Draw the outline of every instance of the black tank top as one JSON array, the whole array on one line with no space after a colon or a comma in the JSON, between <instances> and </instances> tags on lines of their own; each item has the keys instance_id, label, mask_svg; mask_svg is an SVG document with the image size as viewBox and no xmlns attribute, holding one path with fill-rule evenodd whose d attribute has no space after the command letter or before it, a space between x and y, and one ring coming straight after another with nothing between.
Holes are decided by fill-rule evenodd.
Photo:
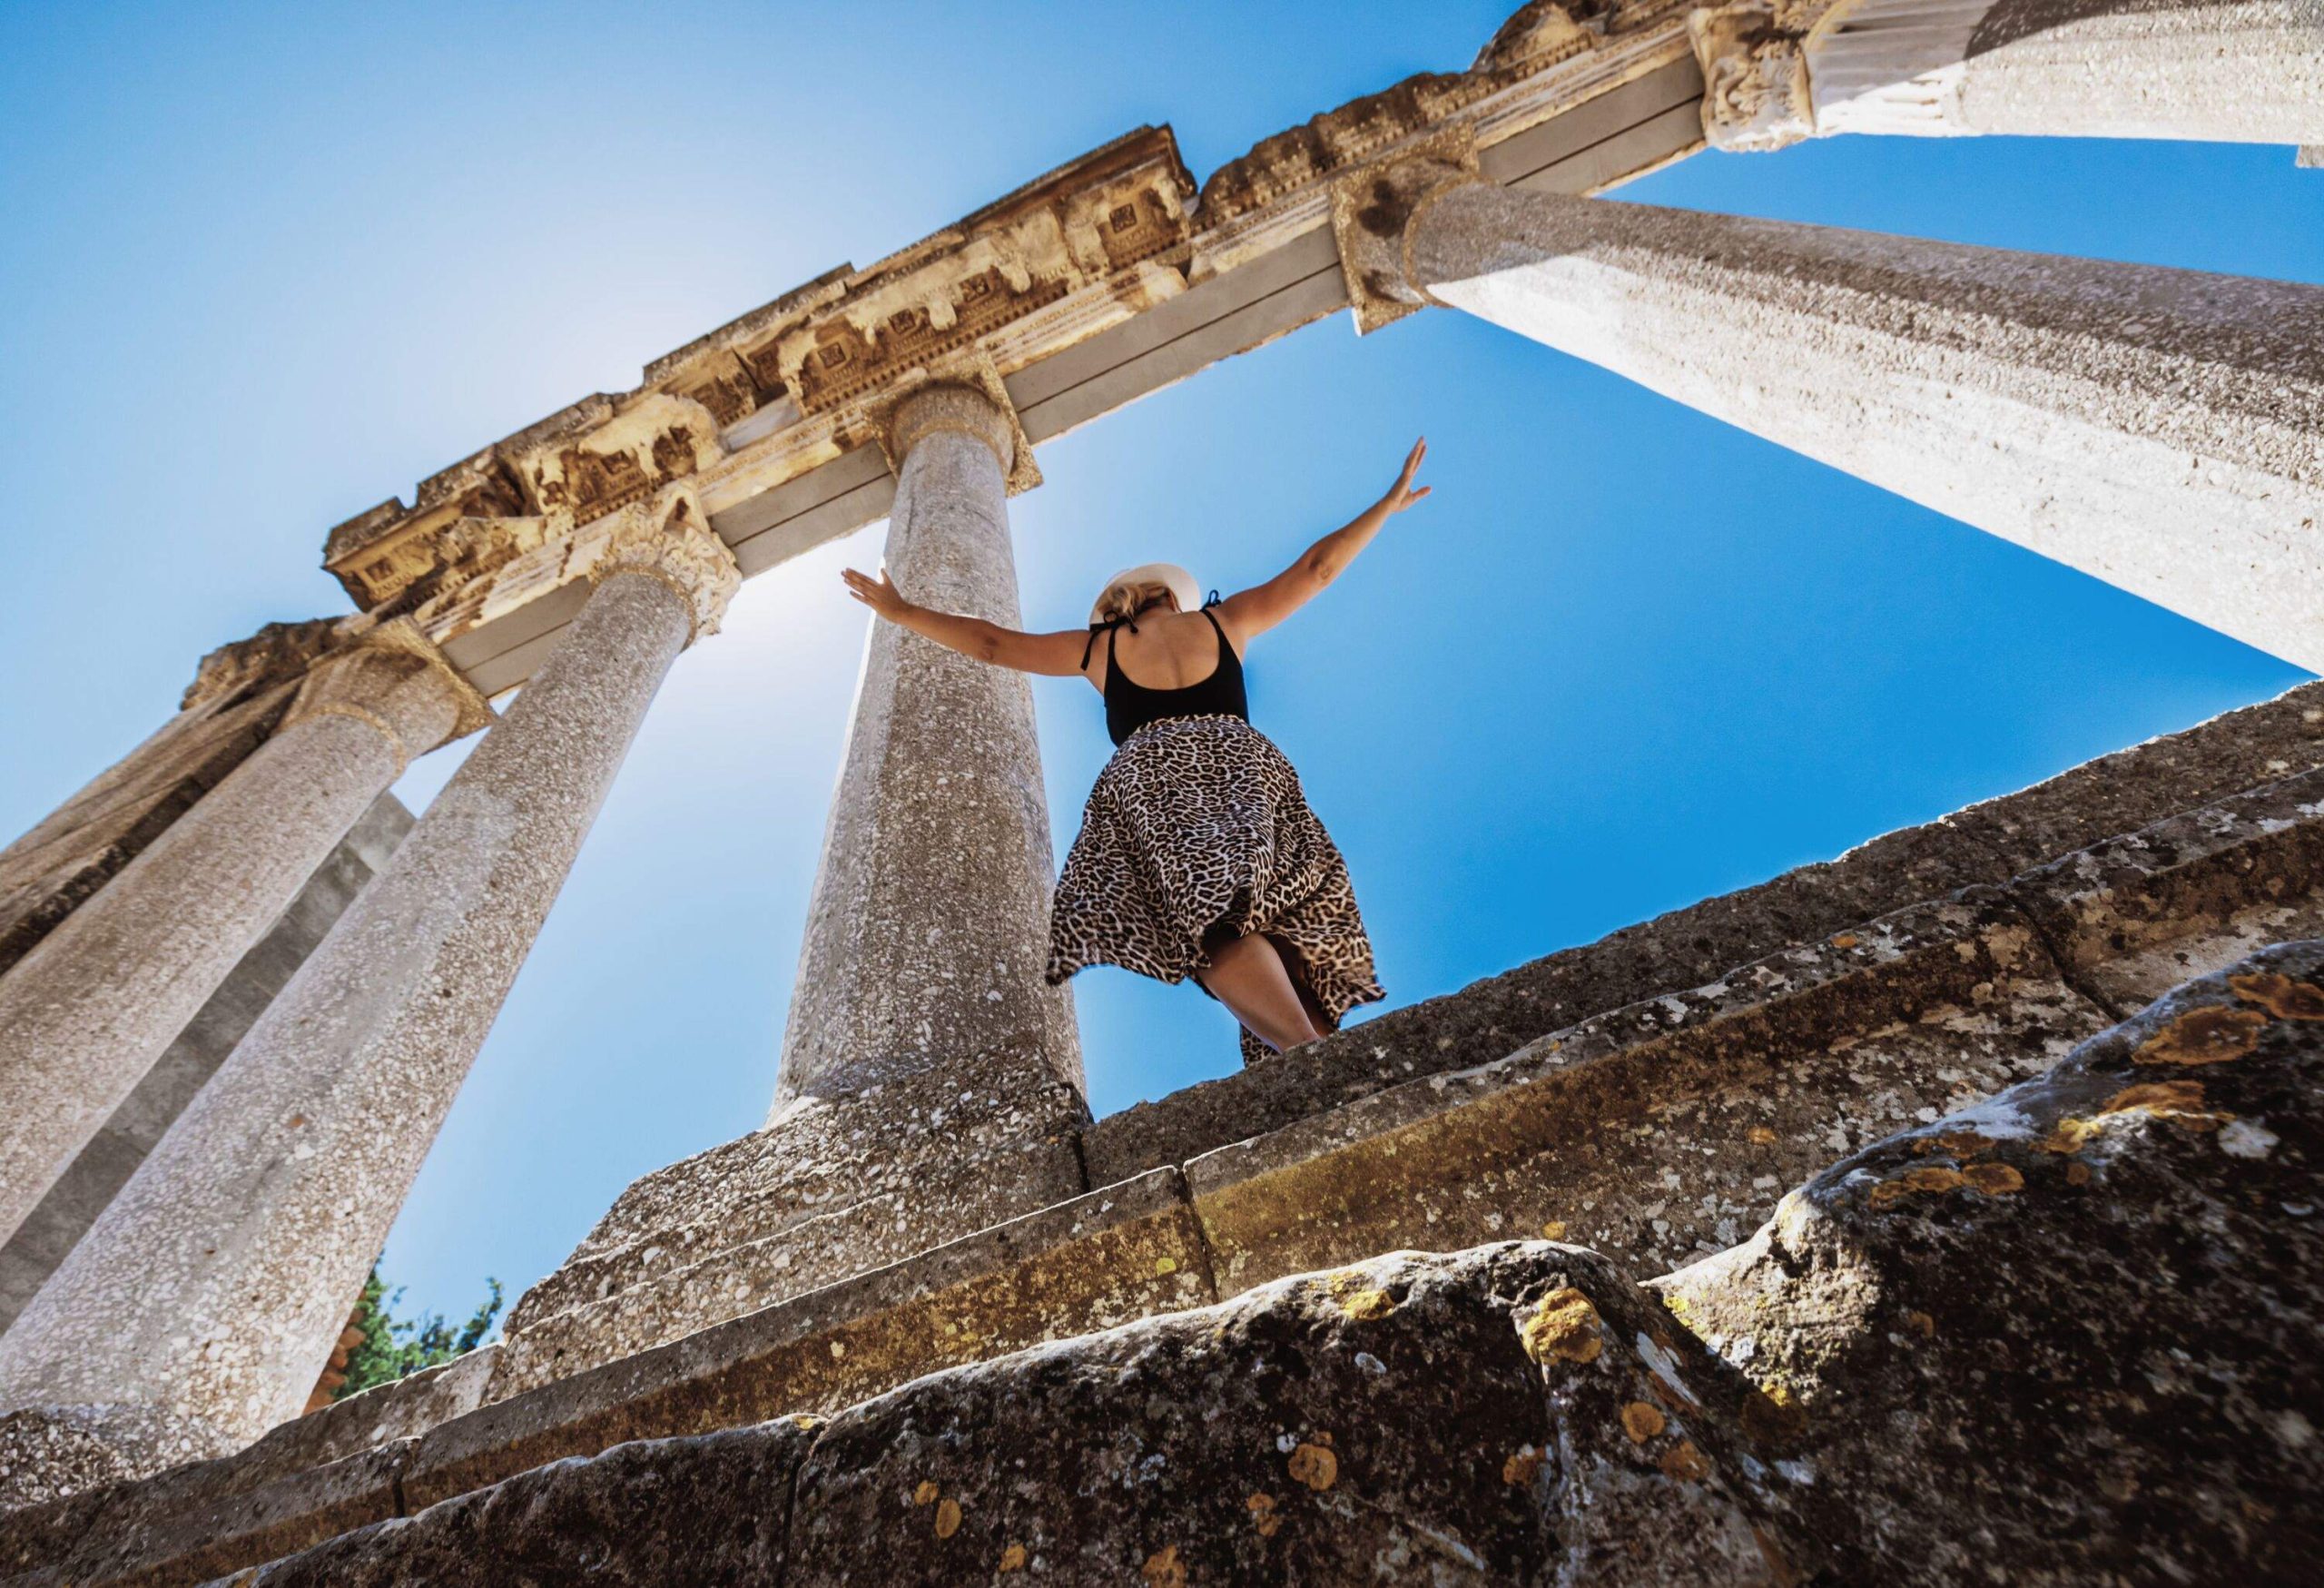
<instances>
[{"instance_id":1,"label":"black tank top","mask_svg":"<svg viewBox=\"0 0 2324 1588\"><path fill-rule=\"evenodd\" d=\"M1242 664L1207 606L1200 610L1216 633L1219 658L1213 673L1196 683L1178 688L1157 689L1139 685L1125 675L1115 655L1115 641L1120 627L1128 618L1092 627L1092 645L1098 626L1107 630L1108 640L1108 673L1104 690L1108 732L1118 748L1136 730L1163 718L1225 714L1248 721L1247 694Z\"/></svg>"}]
</instances>

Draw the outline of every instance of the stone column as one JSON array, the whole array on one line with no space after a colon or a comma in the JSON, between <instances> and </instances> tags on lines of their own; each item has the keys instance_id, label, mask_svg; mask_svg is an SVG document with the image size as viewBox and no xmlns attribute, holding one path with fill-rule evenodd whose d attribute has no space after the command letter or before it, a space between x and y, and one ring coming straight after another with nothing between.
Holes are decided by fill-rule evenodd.
<instances>
[{"instance_id":1,"label":"stone column","mask_svg":"<svg viewBox=\"0 0 2324 1588\"><path fill-rule=\"evenodd\" d=\"M596 587L550 656L507 713L7 1334L0 1338L0 1409L42 1407L46 1429L74 1428L126 1469L241 1444L300 1410L440 1123L537 933L662 679L692 636L713 627L739 577L732 557L686 498L629 508L596 570Z\"/></svg>"},{"instance_id":2,"label":"stone column","mask_svg":"<svg viewBox=\"0 0 2324 1588\"><path fill-rule=\"evenodd\" d=\"M1918 241L1913 239L1502 189L1416 163L1379 175L1366 222L1342 230L1352 281L1456 306L2122 587L2309 669L2324 669L2324 288Z\"/></svg>"},{"instance_id":3,"label":"stone column","mask_svg":"<svg viewBox=\"0 0 2324 1588\"><path fill-rule=\"evenodd\" d=\"M892 624L873 623L812 902L781 1062L773 1123L803 1095L828 1100L928 1076L940 1090L1019 1091L1061 1082L1080 1092L1084 1078L1068 994L1043 983L1053 863L1028 677L960 656ZM909 397L894 414L888 441L900 479L885 545L886 568L910 599L1014 627L1020 620L1005 501L1019 440L1012 417L980 390L940 384Z\"/></svg>"},{"instance_id":4,"label":"stone column","mask_svg":"<svg viewBox=\"0 0 2324 1588\"><path fill-rule=\"evenodd\" d=\"M409 625L390 625L319 661L275 734L0 979L0 1243L8 1238L241 959L289 905L318 866L413 756L489 718L484 703Z\"/></svg>"},{"instance_id":5,"label":"stone column","mask_svg":"<svg viewBox=\"0 0 2324 1588\"><path fill-rule=\"evenodd\" d=\"M2312 144L2324 139L2324 0L1751 0L1695 11L1689 21L1706 83L1703 118L1709 143L1733 151L1774 149L1809 136L1862 133L1935 136L2004 133Z\"/></svg>"}]
</instances>

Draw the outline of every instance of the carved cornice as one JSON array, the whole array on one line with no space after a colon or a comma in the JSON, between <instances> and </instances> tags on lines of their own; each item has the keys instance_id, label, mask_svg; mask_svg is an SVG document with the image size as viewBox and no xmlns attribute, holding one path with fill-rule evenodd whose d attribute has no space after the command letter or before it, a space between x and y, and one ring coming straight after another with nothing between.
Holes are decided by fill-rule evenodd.
<instances>
[{"instance_id":1,"label":"carved cornice","mask_svg":"<svg viewBox=\"0 0 2324 1588\"><path fill-rule=\"evenodd\" d=\"M731 551L708 526L696 496L683 486L674 486L645 501L629 503L601 521L606 536L588 566L587 576L594 585L617 574L638 574L663 582L688 604L690 616L689 644L716 632L727 605L740 582L740 570Z\"/></svg>"}]
</instances>

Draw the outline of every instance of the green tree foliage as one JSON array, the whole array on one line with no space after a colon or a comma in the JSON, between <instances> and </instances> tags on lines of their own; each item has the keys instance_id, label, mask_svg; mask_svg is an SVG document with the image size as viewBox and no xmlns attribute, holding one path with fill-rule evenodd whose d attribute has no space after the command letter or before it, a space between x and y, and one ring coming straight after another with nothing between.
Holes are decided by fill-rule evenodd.
<instances>
[{"instance_id":1,"label":"green tree foliage","mask_svg":"<svg viewBox=\"0 0 2324 1588\"><path fill-rule=\"evenodd\" d=\"M490 1331L503 1306L503 1288L497 1278L487 1278L489 1295L457 1329L435 1312L407 1318L394 1315L404 1293L400 1287L389 1291L375 1266L366 1281L352 1323L365 1337L350 1354L345 1381L333 1395L337 1400L448 1361L477 1347Z\"/></svg>"}]
</instances>

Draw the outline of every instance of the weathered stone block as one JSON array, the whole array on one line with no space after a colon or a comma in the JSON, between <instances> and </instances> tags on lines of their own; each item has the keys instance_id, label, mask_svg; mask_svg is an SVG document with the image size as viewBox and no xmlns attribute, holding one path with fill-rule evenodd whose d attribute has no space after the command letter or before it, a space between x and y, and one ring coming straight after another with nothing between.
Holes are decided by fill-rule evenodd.
<instances>
[{"instance_id":1,"label":"weathered stone block","mask_svg":"<svg viewBox=\"0 0 2324 1588\"><path fill-rule=\"evenodd\" d=\"M515 1583L536 1588L759 1588L785 1580L784 1538L793 1473L810 1441L812 1418L694 1437L622 1445L589 1460L559 1462L428 1508L416 1516L362 1530L240 1579L236 1588L503 1588Z\"/></svg>"},{"instance_id":2,"label":"weathered stone block","mask_svg":"<svg viewBox=\"0 0 2324 1588\"><path fill-rule=\"evenodd\" d=\"M2324 773L2310 773L2260 787L2072 854L2015 880L2010 889L2074 971L2120 1011L2133 1011L2187 980L2214 971L2270 943L2324 935L2324 907L2315 896L2324 883Z\"/></svg>"},{"instance_id":3,"label":"weathered stone block","mask_svg":"<svg viewBox=\"0 0 2324 1588\"><path fill-rule=\"evenodd\" d=\"M484 1407L426 1435L405 1484L408 1497L421 1504L492 1483L547 1460L595 1453L624 1440L728 1428L783 1414L833 1411L935 1369L1213 1299L1198 1233L1178 1175L1170 1169L1078 1198L881 1269Z\"/></svg>"},{"instance_id":4,"label":"weathered stone block","mask_svg":"<svg viewBox=\"0 0 2324 1588\"><path fill-rule=\"evenodd\" d=\"M1734 1242L1772 1209L1779 1192L1837 1153L2034 1074L2105 1023L2105 1015L2064 986L2022 916L1991 893L1905 912L1737 971L1719 982L1597 1017L1489 1066L1415 1080L1190 1162L1186 1171L1223 1290L1405 1245L1440 1249L1546 1230L1588 1242L1645 1274Z\"/></svg>"},{"instance_id":5,"label":"weathered stone block","mask_svg":"<svg viewBox=\"0 0 2324 1588\"><path fill-rule=\"evenodd\" d=\"M1755 1428L1767 1453L1795 1480L1772 1492L1778 1507L1827 1544L1840 1581L1891 1583L2311 1581L2324 1544L2324 1226L2317 1217L2324 1128L2324 942L2278 947L2179 991L2034 1079L1974 1109L1882 1142L1816 1176L1749 1243L1659 1280L1671 1311L1758 1386Z\"/></svg>"}]
</instances>

